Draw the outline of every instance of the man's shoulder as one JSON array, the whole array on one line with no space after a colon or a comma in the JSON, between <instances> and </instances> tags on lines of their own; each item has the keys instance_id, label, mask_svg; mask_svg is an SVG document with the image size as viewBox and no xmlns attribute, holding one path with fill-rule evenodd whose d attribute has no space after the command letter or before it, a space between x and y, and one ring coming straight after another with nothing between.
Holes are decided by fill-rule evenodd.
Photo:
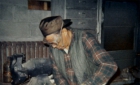
<instances>
[{"instance_id":1,"label":"man's shoulder","mask_svg":"<svg viewBox=\"0 0 140 85\"><path fill-rule=\"evenodd\" d=\"M95 35L96 35L94 31L90 30L83 30L82 35L84 37L94 37L95 39Z\"/></svg>"},{"instance_id":2,"label":"man's shoulder","mask_svg":"<svg viewBox=\"0 0 140 85\"><path fill-rule=\"evenodd\" d=\"M95 38L96 36L96 34L94 30L90 30L82 29L71 29L74 34L77 33L75 34L79 33L82 34L82 37L91 37Z\"/></svg>"}]
</instances>

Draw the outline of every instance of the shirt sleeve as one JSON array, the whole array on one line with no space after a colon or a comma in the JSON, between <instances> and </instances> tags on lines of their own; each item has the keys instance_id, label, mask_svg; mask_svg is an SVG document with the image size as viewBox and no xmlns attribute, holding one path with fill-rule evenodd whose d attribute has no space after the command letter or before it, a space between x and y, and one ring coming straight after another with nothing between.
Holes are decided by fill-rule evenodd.
<instances>
[{"instance_id":1,"label":"shirt sleeve","mask_svg":"<svg viewBox=\"0 0 140 85\"><path fill-rule=\"evenodd\" d=\"M50 50L49 55L52 65L53 69L53 74L56 85L68 85L68 83L65 78L61 75L56 64L53 56L51 52Z\"/></svg>"},{"instance_id":2,"label":"shirt sleeve","mask_svg":"<svg viewBox=\"0 0 140 85\"><path fill-rule=\"evenodd\" d=\"M92 59L94 64L98 66L98 68L91 78L88 78L85 82L84 80L83 85L106 85L106 84L109 80L115 73L117 70L117 64L114 62L113 57L110 56L109 53L102 48L92 34L84 32L86 33L83 34L82 41L83 39L82 43L83 43L86 55Z\"/></svg>"}]
</instances>

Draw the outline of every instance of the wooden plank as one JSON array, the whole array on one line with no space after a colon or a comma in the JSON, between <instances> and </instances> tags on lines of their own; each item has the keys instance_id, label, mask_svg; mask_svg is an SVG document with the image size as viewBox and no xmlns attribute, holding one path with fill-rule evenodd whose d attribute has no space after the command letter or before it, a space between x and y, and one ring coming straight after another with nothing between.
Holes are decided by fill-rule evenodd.
<instances>
[{"instance_id":1,"label":"wooden plank","mask_svg":"<svg viewBox=\"0 0 140 85\"><path fill-rule=\"evenodd\" d=\"M3 42L3 49L2 47L3 53L2 52L3 56L3 61L4 63L7 59L6 60L7 56L7 50L6 52L7 44L6 42Z\"/></svg>"},{"instance_id":2,"label":"wooden plank","mask_svg":"<svg viewBox=\"0 0 140 85\"><path fill-rule=\"evenodd\" d=\"M39 58L42 58L43 56L43 44L41 42L37 42L39 43Z\"/></svg>"},{"instance_id":3,"label":"wooden plank","mask_svg":"<svg viewBox=\"0 0 140 85\"><path fill-rule=\"evenodd\" d=\"M26 42L26 60L29 60L31 55L30 54L30 45L31 47L30 42Z\"/></svg>"},{"instance_id":4,"label":"wooden plank","mask_svg":"<svg viewBox=\"0 0 140 85\"><path fill-rule=\"evenodd\" d=\"M3 61L2 56L2 42L0 42L0 82L2 82L2 65Z\"/></svg>"},{"instance_id":5,"label":"wooden plank","mask_svg":"<svg viewBox=\"0 0 140 85\"><path fill-rule=\"evenodd\" d=\"M16 52L17 54L21 53L21 42L17 42L16 47Z\"/></svg>"},{"instance_id":6,"label":"wooden plank","mask_svg":"<svg viewBox=\"0 0 140 85\"><path fill-rule=\"evenodd\" d=\"M16 42L12 42L12 55L15 54L16 54Z\"/></svg>"},{"instance_id":7,"label":"wooden plank","mask_svg":"<svg viewBox=\"0 0 140 85\"><path fill-rule=\"evenodd\" d=\"M48 57L47 52L47 47L45 46L43 46L43 58L47 58Z\"/></svg>"},{"instance_id":8,"label":"wooden plank","mask_svg":"<svg viewBox=\"0 0 140 85\"><path fill-rule=\"evenodd\" d=\"M2 47L2 82L4 80L3 77L3 66L7 59L7 53L6 49L7 47L7 43L5 42L3 42Z\"/></svg>"},{"instance_id":9,"label":"wooden plank","mask_svg":"<svg viewBox=\"0 0 140 85\"><path fill-rule=\"evenodd\" d=\"M25 42L21 42L21 52L25 54L26 54L26 43Z\"/></svg>"},{"instance_id":10,"label":"wooden plank","mask_svg":"<svg viewBox=\"0 0 140 85\"><path fill-rule=\"evenodd\" d=\"M36 42L35 45L35 58L38 58L39 54L39 45L38 44L40 43Z\"/></svg>"},{"instance_id":11,"label":"wooden plank","mask_svg":"<svg viewBox=\"0 0 140 85\"><path fill-rule=\"evenodd\" d=\"M7 49L8 53L7 51L7 58L9 55L10 57L12 52L10 51L12 51L11 49L12 43L11 42L7 42Z\"/></svg>"},{"instance_id":12,"label":"wooden plank","mask_svg":"<svg viewBox=\"0 0 140 85\"><path fill-rule=\"evenodd\" d=\"M31 58L35 58L35 42L31 42Z\"/></svg>"},{"instance_id":13,"label":"wooden plank","mask_svg":"<svg viewBox=\"0 0 140 85\"><path fill-rule=\"evenodd\" d=\"M66 15L65 12L66 7L65 6L65 0L51 0L51 12L52 16L56 16L60 15L61 17L65 19L66 18L65 15Z\"/></svg>"}]
</instances>

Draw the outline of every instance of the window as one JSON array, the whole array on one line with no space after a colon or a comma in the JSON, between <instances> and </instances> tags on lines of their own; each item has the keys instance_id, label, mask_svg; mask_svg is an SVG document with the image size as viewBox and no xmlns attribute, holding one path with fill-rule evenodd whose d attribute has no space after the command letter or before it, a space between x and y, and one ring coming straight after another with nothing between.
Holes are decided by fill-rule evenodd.
<instances>
[{"instance_id":1,"label":"window","mask_svg":"<svg viewBox=\"0 0 140 85\"><path fill-rule=\"evenodd\" d=\"M28 9L35 10L51 10L51 0L28 0Z\"/></svg>"}]
</instances>

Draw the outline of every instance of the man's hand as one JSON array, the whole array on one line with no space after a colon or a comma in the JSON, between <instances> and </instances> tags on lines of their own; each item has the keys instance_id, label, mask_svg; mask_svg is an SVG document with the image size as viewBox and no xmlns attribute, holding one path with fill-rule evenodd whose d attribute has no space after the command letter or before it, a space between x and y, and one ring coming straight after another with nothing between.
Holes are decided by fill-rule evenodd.
<instances>
[{"instance_id":1,"label":"man's hand","mask_svg":"<svg viewBox=\"0 0 140 85\"><path fill-rule=\"evenodd\" d=\"M48 76L50 80L50 82L53 84L51 85L56 85L54 79L53 80L53 75L49 75L51 76Z\"/></svg>"}]
</instances>

